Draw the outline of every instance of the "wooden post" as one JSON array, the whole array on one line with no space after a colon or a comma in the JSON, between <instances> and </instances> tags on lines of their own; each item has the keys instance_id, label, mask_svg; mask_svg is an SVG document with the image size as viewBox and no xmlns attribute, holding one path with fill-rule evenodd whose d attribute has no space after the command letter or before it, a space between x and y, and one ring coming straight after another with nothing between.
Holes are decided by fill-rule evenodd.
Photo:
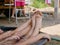
<instances>
[{"instance_id":1,"label":"wooden post","mask_svg":"<svg viewBox=\"0 0 60 45\"><path fill-rule=\"evenodd\" d=\"M54 0L54 15L55 19L57 19L58 13L59 4L59 0Z\"/></svg>"}]
</instances>

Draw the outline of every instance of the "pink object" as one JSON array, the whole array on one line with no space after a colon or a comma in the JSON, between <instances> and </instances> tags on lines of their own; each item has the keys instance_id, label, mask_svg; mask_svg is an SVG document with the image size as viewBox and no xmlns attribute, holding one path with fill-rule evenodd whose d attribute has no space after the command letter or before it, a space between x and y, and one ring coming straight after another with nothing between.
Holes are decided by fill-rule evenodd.
<instances>
[{"instance_id":1,"label":"pink object","mask_svg":"<svg viewBox=\"0 0 60 45\"><path fill-rule=\"evenodd\" d=\"M25 4L25 0L15 0L15 4L16 2L15 6L24 6Z\"/></svg>"},{"instance_id":2,"label":"pink object","mask_svg":"<svg viewBox=\"0 0 60 45\"><path fill-rule=\"evenodd\" d=\"M24 0L16 0L14 1L25 2L25 0Z\"/></svg>"},{"instance_id":3,"label":"pink object","mask_svg":"<svg viewBox=\"0 0 60 45\"><path fill-rule=\"evenodd\" d=\"M51 4L51 0L45 0L46 5L47 4Z\"/></svg>"},{"instance_id":4,"label":"pink object","mask_svg":"<svg viewBox=\"0 0 60 45\"><path fill-rule=\"evenodd\" d=\"M24 6L26 4L23 2L16 2L16 6Z\"/></svg>"}]
</instances>

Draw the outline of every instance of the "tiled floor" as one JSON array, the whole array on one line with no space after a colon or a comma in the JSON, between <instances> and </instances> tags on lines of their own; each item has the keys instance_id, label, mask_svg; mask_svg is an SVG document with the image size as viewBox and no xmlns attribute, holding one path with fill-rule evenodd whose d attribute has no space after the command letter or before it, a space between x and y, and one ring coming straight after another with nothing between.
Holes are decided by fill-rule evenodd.
<instances>
[{"instance_id":1,"label":"tiled floor","mask_svg":"<svg viewBox=\"0 0 60 45\"><path fill-rule=\"evenodd\" d=\"M42 27L52 26L53 25L60 24L60 16L59 18L60 14L58 17L58 19L54 20L55 19L51 16L43 16L42 25ZM3 26L19 26L25 22L27 21L27 19L25 20L18 20L18 25L16 25L15 20L16 19L11 19L10 23L9 20L6 18L1 18L0 16L0 25Z\"/></svg>"}]
</instances>

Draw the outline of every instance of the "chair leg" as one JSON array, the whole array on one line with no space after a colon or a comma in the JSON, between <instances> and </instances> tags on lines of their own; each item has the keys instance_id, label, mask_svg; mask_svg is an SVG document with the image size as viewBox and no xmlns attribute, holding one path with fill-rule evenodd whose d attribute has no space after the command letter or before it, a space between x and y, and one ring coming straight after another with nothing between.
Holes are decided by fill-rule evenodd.
<instances>
[{"instance_id":1,"label":"chair leg","mask_svg":"<svg viewBox=\"0 0 60 45\"><path fill-rule=\"evenodd\" d=\"M17 17L17 11L16 14L16 24L18 24Z\"/></svg>"}]
</instances>

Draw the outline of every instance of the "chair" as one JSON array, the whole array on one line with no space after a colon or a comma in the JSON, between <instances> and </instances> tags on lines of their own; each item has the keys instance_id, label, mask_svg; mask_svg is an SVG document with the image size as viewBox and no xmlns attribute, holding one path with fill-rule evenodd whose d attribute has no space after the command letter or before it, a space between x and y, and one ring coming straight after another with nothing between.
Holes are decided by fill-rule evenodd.
<instances>
[{"instance_id":1,"label":"chair","mask_svg":"<svg viewBox=\"0 0 60 45\"><path fill-rule=\"evenodd\" d=\"M20 12L19 16L20 14L19 18L17 12L15 13L16 17L16 24L18 24L18 19L29 19L30 17L30 13L29 16L27 16L21 17L22 13L22 12L24 9L17 8L16 4L16 0L15 1L15 11L20 11ZM28 10L28 12L29 12L29 11Z\"/></svg>"},{"instance_id":2,"label":"chair","mask_svg":"<svg viewBox=\"0 0 60 45\"><path fill-rule=\"evenodd\" d=\"M14 4L12 4L10 0L4 0L4 5L6 9L8 9L8 11L4 13L7 15L8 18L9 18L9 22L10 22L10 18L12 13L12 8L13 8ZM7 13L7 14L6 13Z\"/></svg>"}]
</instances>

